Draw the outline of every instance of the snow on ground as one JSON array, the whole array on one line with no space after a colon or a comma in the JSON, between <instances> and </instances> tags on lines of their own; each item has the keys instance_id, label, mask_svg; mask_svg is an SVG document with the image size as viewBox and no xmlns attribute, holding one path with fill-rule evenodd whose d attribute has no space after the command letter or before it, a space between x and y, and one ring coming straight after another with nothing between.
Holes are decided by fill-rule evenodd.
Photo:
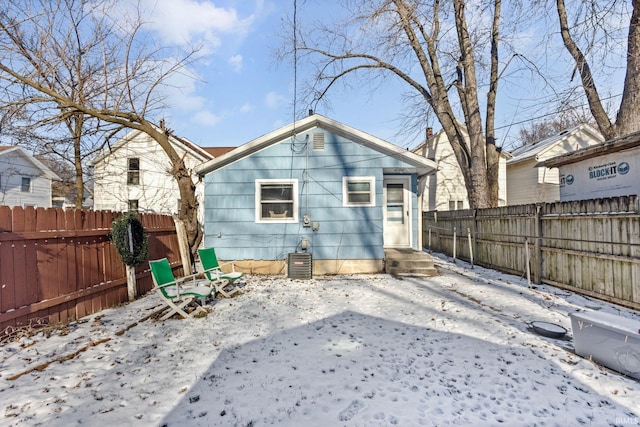
<instances>
[{"instance_id":1,"label":"snow on ground","mask_svg":"<svg viewBox=\"0 0 640 427\"><path fill-rule=\"evenodd\" d=\"M511 426L640 425L640 383L574 355L569 312L590 306L640 320L639 313L546 286L529 289L524 279L438 258L439 277L398 279L384 274L318 277L306 282L279 277L248 277L242 295L210 302L212 311L205 318L161 321L143 318L161 307L159 297L152 293L130 304L87 317L47 336L43 333L0 346L0 424L11 426L283 426L389 426L506 425ZM529 322L536 320L560 324L570 331L566 339L549 339L530 332ZM47 367L10 379L34 367L52 361Z\"/></svg>"}]
</instances>

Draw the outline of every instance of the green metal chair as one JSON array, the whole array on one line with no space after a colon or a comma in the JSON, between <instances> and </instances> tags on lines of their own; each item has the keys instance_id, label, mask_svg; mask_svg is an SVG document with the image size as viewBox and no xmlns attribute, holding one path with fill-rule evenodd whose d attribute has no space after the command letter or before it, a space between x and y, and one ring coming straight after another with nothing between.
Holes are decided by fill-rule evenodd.
<instances>
[{"instance_id":1,"label":"green metal chair","mask_svg":"<svg viewBox=\"0 0 640 427\"><path fill-rule=\"evenodd\" d=\"M235 271L235 266L234 262L228 262L221 264L219 264L214 248L203 248L198 250L198 252L205 276L215 288L216 291L227 298L240 291L241 289L235 285L235 281L243 277L244 273ZM231 265L231 271L226 273L222 271L221 267L227 265Z\"/></svg>"},{"instance_id":2,"label":"green metal chair","mask_svg":"<svg viewBox=\"0 0 640 427\"><path fill-rule=\"evenodd\" d=\"M196 280L196 275L191 275L176 279L173 274L170 264L166 258L149 261L150 267L155 289L160 295L170 310L160 320L165 320L177 313L184 318L190 318L199 313L206 311L199 302L204 300L212 295L214 288L202 284L207 282L200 280ZM188 306L192 306L195 310L187 312Z\"/></svg>"}]
</instances>

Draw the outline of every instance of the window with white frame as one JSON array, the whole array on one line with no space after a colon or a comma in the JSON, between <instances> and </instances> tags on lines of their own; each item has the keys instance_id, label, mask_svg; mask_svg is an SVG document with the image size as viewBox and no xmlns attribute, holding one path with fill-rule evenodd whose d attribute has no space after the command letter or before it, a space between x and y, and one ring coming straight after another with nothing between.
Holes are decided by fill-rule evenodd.
<instances>
[{"instance_id":1,"label":"window with white frame","mask_svg":"<svg viewBox=\"0 0 640 427\"><path fill-rule=\"evenodd\" d=\"M291 222L298 222L298 181L295 179L264 179L255 181L255 186L256 222L270 222L274 223Z\"/></svg>"},{"instance_id":2,"label":"window with white frame","mask_svg":"<svg viewBox=\"0 0 640 427\"><path fill-rule=\"evenodd\" d=\"M343 179L343 206L375 206L375 177L371 176L363 177L353 177L345 176Z\"/></svg>"}]
</instances>

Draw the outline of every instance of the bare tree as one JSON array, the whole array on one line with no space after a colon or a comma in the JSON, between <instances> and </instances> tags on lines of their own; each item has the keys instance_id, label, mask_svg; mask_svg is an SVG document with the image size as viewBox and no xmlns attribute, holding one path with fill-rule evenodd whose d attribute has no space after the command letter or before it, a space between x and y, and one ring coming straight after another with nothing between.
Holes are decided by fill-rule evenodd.
<instances>
[{"instance_id":1,"label":"bare tree","mask_svg":"<svg viewBox=\"0 0 640 427\"><path fill-rule=\"evenodd\" d=\"M313 104L324 99L331 87L351 76L369 81L382 76L395 76L405 83L407 88L417 94L440 123L450 142L463 175L471 207L497 206L498 200L498 172L499 150L495 142L495 119L496 97L501 70L499 58L500 31L502 8L501 0L489 0L474 4L474 20L486 24L482 34L478 25L470 28L467 18L467 3L463 0L357 0L344 3L349 7L349 20L337 23L331 27L315 25L310 32L308 24L298 26L296 35L298 52L316 66L312 84ZM481 87L486 88L486 103L480 103ZM470 139L465 140L461 125L465 125ZM483 119L481 106L487 112Z\"/></svg>"},{"instance_id":2,"label":"bare tree","mask_svg":"<svg viewBox=\"0 0 640 427\"><path fill-rule=\"evenodd\" d=\"M640 0L631 0L632 10L627 14L628 1L614 0L599 2L579 2L575 7L581 6L575 14L574 25L569 24L568 10L564 0L556 0L556 8L559 20L561 34L564 45L573 58L592 114L603 136L608 139L640 130ZM615 121L612 122L602 101L587 53L598 48L603 49L602 44L608 42L609 25L613 19L619 20L629 19L627 39L626 70L622 96ZM579 46L580 38L585 42L583 46Z\"/></svg>"},{"instance_id":3,"label":"bare tree","mask_svg":"<svg viewBox=\"0 0 640 427\"><path fill-rule=\"evenodd\" d=\"M197 49L175 52L159 47L143 31L143 21L139 15L114 14L120 7L117 1L109 0L9 0L0 9L0 80L4 81L5 99L10 101L4 106L14 110L29 111L31 124L42 126L61 125L65 127L73 144L73 159L77 174L82 174L82 143L89 133L98 131L113 134L124 128L139 130L147 134L161 146L171 162L171 172L178 184L181 200L179 215L186 227L190 247L194 253L202 237L202 231L197 219L198 204L191 172L169 142L171 130L155 124L153 118L160 113L163 101L157 90L168 77L180 71L194 59Z\"/></svg>"}]
</instances>

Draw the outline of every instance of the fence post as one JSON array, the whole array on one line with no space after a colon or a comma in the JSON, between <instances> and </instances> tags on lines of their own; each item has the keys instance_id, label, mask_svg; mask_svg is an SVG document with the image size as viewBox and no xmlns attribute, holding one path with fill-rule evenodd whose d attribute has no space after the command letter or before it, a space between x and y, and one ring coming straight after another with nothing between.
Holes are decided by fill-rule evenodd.
<instances>
[{"instance_id":1,"label":"fence post","mask_svg":"<svg viewBox=\"0 0 640 427\"><path fill-rule=\"evenodd\" d=\"M469 227L468 230L468 239L469 247L470 259L471 267L473 270L474 265L473 252L472 240L471 231Z\"/></svg>"},{"instance_id":2,"label":"fence post","mask_svg":"<svg viewBox=\"0 0 640 427\"><path fill-rule=\"evenodd\" d=\"M135 300L137 288L136 283L136 275L134 266L126 265L127 285L129 303ZM134 253L133 239L132 232L132 227L130 223L128 225L128 232L129 252Z\"/></svg>"},{"instance_id":3,"label":"fence post","mask_svg":"<svg viewBox=\"0 0 640 427\"><path fill-rule=\"evenodd\" d=\"M455 264L456 260L456 227L453 227L453 261Z\"/></svg>"},{"instance_id":4,"label":"fence post","mask_svg":"<svg viewBox=\"0 0 640 427\"><path fill-rule=\"evenodd\" d=\"M477 225L478 220L477 219L478 209L474 209L473 231L474 241L474 252L478 254L478 223Z\"/></svg>"},{"instance_id":5,"label":"fence post","mask_svg":"<svg viewBox=\"0 0 640 427\"><path fill-rule=\"evenodd\" d=\"M535 224L535 253L536 263L534 273L534 280L536 284L540 285L542 277L542 267L543 263L542 254L542 226L541 213L542 207L541 203L536 205Z\"/></svg>"},{"instance_id":6,"label":"fence post","mask_svg":"<svg viewBox=\"0 0 640 427\"><path fill-rule=\"evenodd\" d=\"M527 278L528 288L531 288L531 283L530 262L530 257L528 241L528 240L526 236L524 240L525 248L525 252L526 272Z\"/></svg>"}]
</instances>

